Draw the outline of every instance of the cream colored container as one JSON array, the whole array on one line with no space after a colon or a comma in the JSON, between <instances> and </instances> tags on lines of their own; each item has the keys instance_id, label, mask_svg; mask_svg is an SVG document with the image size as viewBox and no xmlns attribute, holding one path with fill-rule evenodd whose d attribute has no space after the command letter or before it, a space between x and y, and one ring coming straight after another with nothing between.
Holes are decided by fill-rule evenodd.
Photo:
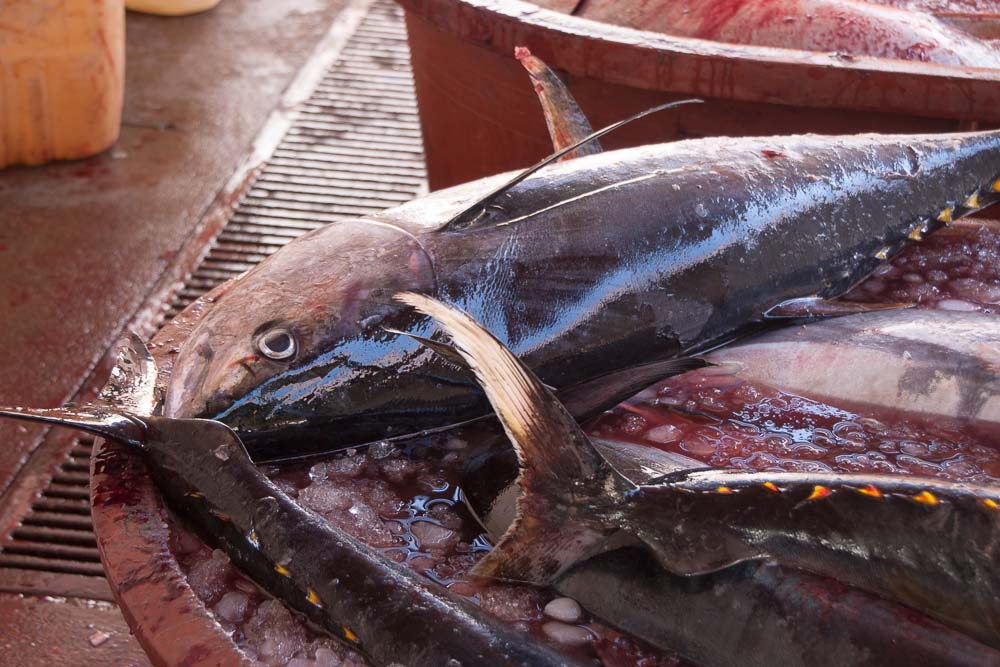
<instances>
[{"instance_id":1,"label":"cream colored container","mask_svg":"<svg viewBox=\"0 0 1000 667\"><path fill-rule=\"evenodd\" d=\"M124 67L124 0L0 0L0 167L18 163L35 165L58 159L73 159L91 156L109 147L119 135L122 108Z\"/></svg>"},{"instance_id":2,"label":"cream colored container","mask_svg":"<svg viewBox=\"0 0 1000 667\"><path fill-rule=\"evenodd\" d=\"M191 14L209 10L216 6L221 0L126 0L126 6L129 10L153 14L175 16Z\"/></svg>"}]
</instances>

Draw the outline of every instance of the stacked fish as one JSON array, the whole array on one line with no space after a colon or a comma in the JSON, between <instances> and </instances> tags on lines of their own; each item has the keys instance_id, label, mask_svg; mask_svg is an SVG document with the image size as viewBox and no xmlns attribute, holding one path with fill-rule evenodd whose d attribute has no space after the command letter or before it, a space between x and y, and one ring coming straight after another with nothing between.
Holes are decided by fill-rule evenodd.
<instances>
[{"instance_id":1,"label":"stacked fish","mask_svg":"<svg viewBox=\"0 0 1000 667\"><path fill-rule=\"evenodd\" d=\"M817 655L836 663L884 662L903 642L931 634L916 654L951 664L996 661L1000 647L1000 486L984 480L742 466L712 468L677 451L596 440L578 426L659 380L697 376L773 385L791 395L900 408L993 435L1000 419L999 327L994 315L912 309L912 303L840 299L909 246L1000 200L1000 132L941 135L706 139L604 152L554 75L524 51L518 53L536 81L557 151L527 171L494 177L434 193L392 210L309 233L210 295L211 306L179 350L163 407L155 404L157 369L141 340L132 339L100 404L76 409L0 411L2 415L74 426L127 444L144 455L167 503L254 582L377 665L571 665L582 660L513 627L369 547L295 501L254 464L405 440L474 423L497 436L480 441L484 464L470 467L464 491L496 546L472 568L481 577L557 587L618 628L702 664L806 663ZM849 586L859 606L840 605L819 618L804 589L829 595L836 580ZM671 408L695 417L699 406L677 401ZM730 424L738 415L708 415Z\"/></svg>"}]
</instances>

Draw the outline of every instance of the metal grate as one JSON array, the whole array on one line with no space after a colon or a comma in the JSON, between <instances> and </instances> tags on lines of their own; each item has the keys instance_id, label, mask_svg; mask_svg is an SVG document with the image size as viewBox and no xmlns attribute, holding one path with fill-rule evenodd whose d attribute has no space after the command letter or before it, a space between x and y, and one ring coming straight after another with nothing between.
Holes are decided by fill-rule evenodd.
<instances>
[{"instance_id":1,"label":"metal grate","mask_svg":"<svg viewBox=\"0 0 1000 667\"><path fill-rule=\"evenodd\" d=\"M425 167L402 10L390 0L375 0L309 98L295 109L291 124L267 163L263 165L208 253L171 302L165 316L170 319L209 289L247 270L297 236L329 223L370 213L410 200L425 188ZM0 570L46 572L104 578L90 515L89 494L89 460L93 444L92 439L75 440L59 469L12 534L0 547Z\"/></svg>"},{"instance_id":2,"label":"metal grate","mask_svg":"<svg viewBox=\"0 0 1000 667\"><path fill-rule=\"evenodd\" d=\"M293 238L326 224L367 214L410 200L424 188L426 179L421 137L402 10L390 0L379 0L373 4L332 67L325 74L310 97L296 109L291 126L240 202L210 251L172 302L166 318L170 319L206 291L247 270Z\"/></svg>"},{"instance_id":3,"label":"metal grate","mask_svg":"<svg viewBox=\"0 0 1000 667\"><path fill-rule=\"evenodd\" d=\"M73 443L65 459L0 551L0 567L101 577L103 573L91 520L89 500L89 461L94 442L91 438L80 438Z\"/></svg>"}]
</instances>

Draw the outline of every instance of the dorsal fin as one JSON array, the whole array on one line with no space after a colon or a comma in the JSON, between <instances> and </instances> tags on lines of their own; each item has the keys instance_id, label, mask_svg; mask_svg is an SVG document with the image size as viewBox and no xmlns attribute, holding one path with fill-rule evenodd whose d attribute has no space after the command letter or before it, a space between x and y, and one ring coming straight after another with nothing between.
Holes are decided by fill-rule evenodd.
<instances>
[{"instance_id":1,"label":"dorsal fin","mask_svg":"<svg viewBox=\"0 0 1000 667\"><path fill-rule=\"evenodd\" d=\"M529 74L535 91L541 105L554 150L558 150L577 143L593 133L591 125L577 102L563 82L546 63L534 55L525 47L515 47L515 57ZM592 141L561 157L560 160L567 160L586 155L600 153L602 149L597 139Z\"/></svg>"},{"instance_id":2,"label":"dorsal fin","mask_svg":"<svg viewBox=\"0 0 1000 667\"><path fill-rule=\"evenodd\" d=\"M518 483L522 490L515 520L493 550L473 570L474 574L512 581L523 581L542 584L551 581L574 564L600 551L614 529L591 520L596 504L614 503L618 495L634 487L611 467L551 391L504 345L466 314L431 298L413 293L397 294L396 299L433 318L451 337L456 349L476 375L516 451L520 468Z\"/></svg>"},{"instance_id":3,"label":"dorsal fin","mask_svg":"<svg viewBox=\"0 0 1000 667\"><path fill-rule=\"evenodd\" d=\"M592 141L612 132L623 126L655 113L689 104L704 103L699 99L686 99L660 105L636 114L598 130L579 141L555 152L532 166L524 170L452 217L442 228L447 231L456 231L473 225L497 197L546 166Z\"/></svg>"}]
</instances>

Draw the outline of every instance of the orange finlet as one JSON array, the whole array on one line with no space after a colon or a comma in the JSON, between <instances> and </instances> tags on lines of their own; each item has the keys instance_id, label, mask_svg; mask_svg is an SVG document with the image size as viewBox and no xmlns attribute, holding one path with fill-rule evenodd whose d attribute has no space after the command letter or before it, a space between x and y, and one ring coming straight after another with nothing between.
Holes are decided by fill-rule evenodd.
<instances>
[{"instance_id":1,"label":"orange finlet","mask_svg":"<svg viewBox=\"0 0 1000 667\"><path fill-rule=\"evenodd\" d=\"M996 511L1000 511L1000 503L992 499L986 498L981 499L982 504L988 508Z\"/></svg>"},{"instance_id":2,"label":"orange finlet","mask_svg":"<svg viewBox=\"0 0 1000 667\"><path fill-rule=\"evenodd\" d=\"M781 492L779 488L772 482L769 481L762 484L763 487L773 492L777 493Z\"/></svg>"},{"instance_id":3,"label":"orange finlet","mask_svg":"<svg viewBox=\"0 0 1000 667\"><path fill-rule=\"evenodd\" d=\"M863 495L875 498L882 498L883 496L882 492L872 485L870 484L862 488L858 488L857 491Z\"/></svg>"},{"instance_id":4,"label":"orange finlet","mask_svg":"<svg viewBox=\"0 0 1000 667\"><path fill-rule=\"evenodd\" d=\"M927 505L934 506L940 504L940 500L933 494L926 490L913 497L916 502Z\"/></svg>"},{"instance_id":5,"label":"orange finlet","mask_svg":"<svg viewBox=\"0 0 1000 667\"><path fill-rule=\"evenodd\" d=\"M733 490L731 488L724 486L719 486L716 488L716 492L722 494L732 494Z\"/></svg>"}]
</instances>

